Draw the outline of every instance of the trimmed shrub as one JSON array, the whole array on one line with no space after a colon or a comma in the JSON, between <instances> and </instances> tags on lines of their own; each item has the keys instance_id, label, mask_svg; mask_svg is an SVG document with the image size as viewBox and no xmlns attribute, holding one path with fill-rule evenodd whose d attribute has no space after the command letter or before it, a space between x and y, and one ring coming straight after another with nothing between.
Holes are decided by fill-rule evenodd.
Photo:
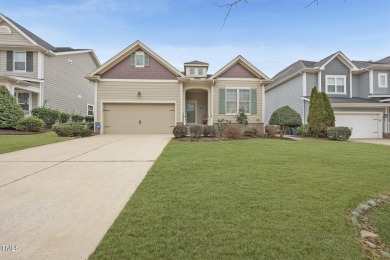
<instances>
[{"instance_id":1,"label":"trimmed shrub","mask_svg":"<svg viewBox=\"0 0 390 260\"><path fill-rule=\"evenodd\" d=\"M327 131L327 135L330 140L345 141L349 139L352 133L352 129L347 127L329 127Z\"/></svg>"},{"instance_id":2,"label":"trimmed shrub","mask_svg":"<svg viewBox=\"0 0 390 260\"><path fill-rule=\"evenodd\" d=\"M191 137L200 138L202 136L203 132L203 127L200 125L191 125L190 128L190 135Z\"/></svg>"},{"instance_id":3,"label":"trimmed shrub","mask_svg":"<svg viewBox=\"0 0 390 260\"><path fill-rule=\"evenodd\" d=\"M293 109L288 106L284 106L279 108L273 112L269 121L270 125L276 125L280 126L280 137L283 137L288 127L297 127L302 125L302 120L300 114Z\"/></svg>"},{"instance_id":4,"label":"trimmed shrub","mask_svg":"<svg viewBox=\"0 0 390 260\"><path fill-rule=\"evenodd\" d=\"M54 123L59 119L60 113L59 111L48 108L43 107L39 107L32 110L32 114L37 117L41 119L45 122L45 127L47 128L51 128Z\"/></svg>"},{"instance_id":5,"label":"trimmed shrub","mask_svg":"<svg viewBox=\"0 0 390 260\"><path fill-rule=\"evenodd\" d=\"M268 125L266 126L265 127L265 132L267 135L268 136L273 138L276 137L277 131L277 130L276 126L272 125Z\"/></svg>"},{"instance_id":6,"label":"trimmed shrub","mask_svg":"<svg viewBox=\"0 0 390 260\"><path fill-rule=\"evenodd\" d=\"M225 127L224 134L226 138L231 139L240 139L242 136L242 128L240 126L231 124Z\"/></svg>"},{"instance_id":7,"label":"trimmed shrub","mask_svg":"<svg viewBox=\"0 0 390 260\"><path fill-rule=\"evenodd\" d=\"M62 123L67 123L71 116L70 114L66 113L60 113L59 116L59 122Z\"/></svg>"},{"instance_id":8,"label":"trimmed shrub","mask_svg":"<svg viewBox=\"0 0 390 260\"><path fill-rule=\"evenodd\" d=\"M85 116L84 120L85 118L85 122L94 122L94 116Z\"/></svg>"},{"instance_id":9,"label":"trimmed shrub","mask_svg":"<svg viewBox=\"0 0 390 260\"><path fill-rule=\"evenodd\" d=\"M43 120L38 118L34 116L30 116L30 117L21 118L18 122L15 128L16 128L16 130L28 132L38 132L45 127L45 124Z\"/></svg>"},{"instance_id":10,"label":"trimmed shrub","mask_svg":"<svg viewBox=\"0 0 390 260\"><path fill-rule=\"evenodd\" d=\"M175 137L176 138L182 138L187 136L187 127L183 125L179 125L175 126L173 130L173 134Z\"/></svg>"},{"instance_id":11,"label":"trimmed shrub","mask_svg":"<svg viewBox=\"0 0 390 260\"><path fill-rule=\"evenodd\" d=\"M244 130L244 136L253 137L255 137L259 136L260 132L258 128L254 127L249 127L245 129Z\"/></svg>"},{"instance_id":12,"label":"trimmed shrub","mask_svg":"<svg viewBox=\"0 0 390 260\"><path fill-rule=\"evenodd\" d=\"M0 128L8 129L9 128L14 128L18 122L24 115L24 111L16 101L14 97L13 97L5 86L0 86Z\"/></svg>"},{"instance_id":13,"label":"trimmed shrub","mask_svg":"<svg viewBox=\"0 0 390 260\"><path fill-rule=\"evenodd\" d=\"M231 124L231 121L230 120L226 120L222 118L217 120L217 126L219 135L222 136L226 127Z\"/></svg>"},{"instance_id":14,"label":"trimmed shrub","mask_svg":"<svg viewBox=\"0 0 390 260\"><path fill-rule=\"evenodd\" d=\"M303 136L306 137L311 136L309 130L309 125L307 124L305 124L301 126L297 129L297 135Z\"/></svg>"},{"instance_id":15,"label":"trimmed shrub","mask_svg":"<svg viewBox=\"0 0 390 260\"><path fill-rule=\"evenodd\" d=\"M84 118L84 116L75 114L74 114L71 116L72 122L76 123L80 123L83 122Z\"/></svg>"},{"instance_id":16,"label":"trimmed shrub","mask_svg":"<svg viewBox=\"0 0 390 260\"><path fill-rule=\"evenodd\" d=\"M207 125L203 127L203 135L206 137L215 137L217 133L217 130L215 126L209 125Z\"/></svg>"},{"instance_id":17,"label":"trimmed shrub","mask_svg":"<svg viewBox=\"0 0 390 260\"><path fill-rule=\"evenodd\" d=\"M55 131L58 136L69 137L75 137L79 136L83 137L91 135L92 131L86 128L87 127L83 124L61 124L56 127Z\"/></svg>"},{"instance_id":18,"label":"trimmed shrub","mask_svg":"<svg viewBox=\"0 0 390 260\"><path fill-rule=\"evenodd\" d=\"M86 122L85 124L87 128L88 129L92 131L94 131L94 122Z\"/></svg>"}]
</instances>

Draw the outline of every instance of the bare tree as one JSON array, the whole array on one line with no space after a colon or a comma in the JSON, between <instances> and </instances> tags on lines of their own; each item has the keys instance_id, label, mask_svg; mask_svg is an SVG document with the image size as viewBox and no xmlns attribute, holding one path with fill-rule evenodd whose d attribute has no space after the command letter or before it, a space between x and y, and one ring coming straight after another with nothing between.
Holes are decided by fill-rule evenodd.
<instances>
[{"instance_id":1,"label":"bare tree","mask_svg":"<svg viewBox=\"0 0 390 260\"><path fill-rule=\"evenodd\" d=\"M238 4L242 2L246 2L247 4L247 0L233 0L233 1L223 4L218 5L219 8L227 8L227 12L224 18L222 28L223 28L231 11L233 7L237 6Z\"/></svg>"}]
</instances>

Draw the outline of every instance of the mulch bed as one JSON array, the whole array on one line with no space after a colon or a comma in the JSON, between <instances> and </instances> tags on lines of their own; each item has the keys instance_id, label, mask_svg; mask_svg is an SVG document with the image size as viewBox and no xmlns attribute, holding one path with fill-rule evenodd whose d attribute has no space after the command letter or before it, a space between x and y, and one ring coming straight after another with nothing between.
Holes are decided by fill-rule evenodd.
<instances>
[{"instance_id":1,"label":"mulch bed","mask_svg":"<svg viewBox=\"0 0 390 260\"><path fill-rule=\"evenodd\" d=\"M174 140L185 142L211 142L226 141L243 140L256 139L260 138L265 139L274 139L293 140L288 138L272 137L274 138L268 137L242 137L238 139L231 139L224 137L207 137L195 138L187 136L188 137L180 138L174 138Z\"/></svg>"},{"instance_id":2,"label":"mulch bed","mask_svg":"<svg viewBox=\"0 0 390 260\"><path fill-rule=\"evenodd\" d=\"M31 135L40 134L48 132L52 131L49 129L45 129L38 132L28 132L18 131L14 129L0 129L0 135Z\"/></svg>"}]
</instances>

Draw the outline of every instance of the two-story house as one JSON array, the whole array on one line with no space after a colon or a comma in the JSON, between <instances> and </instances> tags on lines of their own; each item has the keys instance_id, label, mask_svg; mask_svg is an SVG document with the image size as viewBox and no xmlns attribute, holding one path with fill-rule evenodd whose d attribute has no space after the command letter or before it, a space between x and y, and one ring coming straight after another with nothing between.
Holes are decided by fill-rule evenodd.
<instances>
[{"instance_id":1,"label":"two-story house","mask_svg":"<svg viewBox=\"0 0 390 260\"><path fill-rule=\"evenodd\" d=\"M116 55L94 71L87 75L86 78L95 82L96 93L96 112L95 123L101 126L101 133L121 134L126 133L171 133L174 126L178 124L205 124L212 125L217 124L218 120L225 119L234 122L239 108L244 107L250 124L262 130L264 121L264 87L270 83L270 79L262 72L243 57L239 55L216 72L212 74L208 73L209 64L196 60L184 63L184 72L180 71L169 63L140 41L136 41Z\"/></svg>"},{"instance_id":2,"label":"two-story house","mask_svg":"<svg viewBox=\"0 0 390 260\"><path fill-rule=\"evenodd\" d=\"M389 121L390 91L390 83L389 79L390 65L390 57L385 58L377 61L352 61L341 52L339 51L317 62L313 61L300 60L292 64L277 74L272 78L273 82L266 89L266 122L268 122L271 116L273 111L282 106L288 105L298 112L302 116L303 123L307 123L307 118L309 107L311 89L315 86L321 91L327 93L335 113L336 125L352 127L352 138L382 138L384 132L386 133L390 131Z\"/></svg>"},{"instance_id":3,"label":"two-story house","mask_svg":"<svg viewBox=\"0 0 390 260\"><path fill-rule=\"evenodd\" d=\"M30 114L33 108L44 106L64 112L85 115L93 115L94 111L94 87L84 76L101 65L93 51L89 49L75 49L67 47L55 47L45 41L39 37L4 15L0 13L0 85L5 85L24 110L26 115Z\"/></svg>"}]
</instances>

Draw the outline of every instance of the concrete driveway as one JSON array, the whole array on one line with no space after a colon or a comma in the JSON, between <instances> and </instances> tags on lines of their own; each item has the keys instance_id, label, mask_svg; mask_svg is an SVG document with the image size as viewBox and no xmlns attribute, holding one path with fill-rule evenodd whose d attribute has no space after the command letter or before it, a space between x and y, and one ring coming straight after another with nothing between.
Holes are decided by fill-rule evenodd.
<instances>
[{"instance_id":1,"label":"concrete driveway","mask_svg":"<svg viewBox=\"0 0 390 260\"><path fill-rule=\"evenodd\" d=\"M390 139L350 139L350 141L355 142L366 143L373 144L386 145L390 146Z\"/></svg>"},{"instance_id":2,"label":"concrete driveway","mask_svg":"<svg viewBox=\"0 0 390 260\"><path fill-rule=\"evenodd\" d=\"M0 259L85 259L91 254L143 179L149 169L171 138L171 135L103 135L93 137L78 139L19 151L0 155L0 215L1 219L0 232Z\"/></svg>"}]
</instances>

